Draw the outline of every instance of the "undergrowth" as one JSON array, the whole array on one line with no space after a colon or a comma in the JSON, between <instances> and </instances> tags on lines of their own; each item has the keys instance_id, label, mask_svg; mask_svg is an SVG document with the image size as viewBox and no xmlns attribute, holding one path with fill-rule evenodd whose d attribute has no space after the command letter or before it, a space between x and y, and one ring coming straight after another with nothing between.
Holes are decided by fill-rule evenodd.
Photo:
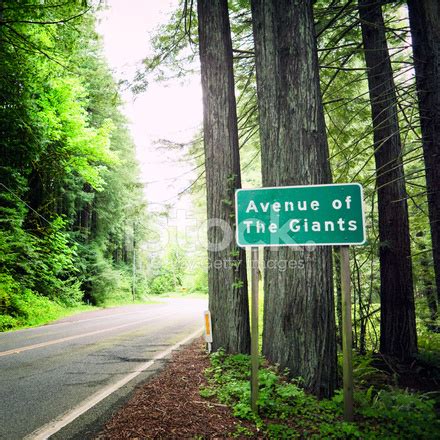
<instances>
[{"instance_id":1,"label":"undergrowth","mask_svg":"<svg viewBox=\"0 0 440 440\"><path fill-rule=\"evenodd\" d=\"M362 386L355 392L356 420L352 423L343 421L343 395L340 389L332 399L319 400L305 392L301 386L301 379L288 381L285 375L262 360L259 373L260 391L258 402L259 410L258 416L250 409L250 357L245 355L228 356L221 350L210 356L211 365L206 372L209 385L200 389L200 395L207 399L216 399L221 403L230 406L235 417L253 422L256 428L266 439L284 439L307 438L316 439L329 438L352 439L437 439L440 431L440 423L436 415L434 407L435 402L426 395L413 393L389 386L384 389ZM366 362L358 361L358 368L355 373L358 384L366 384L368 375L373 375L378 372ZM255 436L246 428L240 426L232 436L243 438Z\"/></svg>"},{"instance_id":2,"label":"undergrowth","mask_svg":"<svg viewBox=\"0 0 440 440\"><path fill-rule=\"evenodd\" d=\"M87 305L81 302L80 297L73 301L62 298L49 298L23 286L10 275L0 273L0 332L10 331L22 328L31 327L42 325L73 314L96 309L96 306ZM131 292L127 293L128 289L122 290L113 289L107 296L102 295L102 300L97 306L107 308L107 307L122 306L134 303ZM137 295L135 303L142 304L153 302L149 297Z\"/></svg>"}]
</instances>

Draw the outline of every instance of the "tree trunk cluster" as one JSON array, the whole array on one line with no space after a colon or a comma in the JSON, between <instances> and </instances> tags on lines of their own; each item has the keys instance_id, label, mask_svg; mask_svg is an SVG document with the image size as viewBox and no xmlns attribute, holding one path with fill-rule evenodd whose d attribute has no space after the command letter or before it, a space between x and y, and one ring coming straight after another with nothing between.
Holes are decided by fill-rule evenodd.
<instances>
[{"instance_id":1,"label":"tree trunk cluster","mask_svg":"<svg viewBox=\"0 0 440 440\"><path fill-rule=\"evenodd\" d=\"M251 0L263 185L267 187L324 184L332 181L321 91L312 1L278 0ZM209 287L215 349L223 348L228 352L249 352L249 323L245 253L236 247L234 237L225 238L225 230L235 233L234 192L241 184L231 33L226 0L199 0L198 5L198 24L204 109L204 137L208 217L209 263ZM374 144L379 235L381 319L380 352L407 360L417 354L417 343L409 219L397 98L381 2L370 0L358 0L359 19L368 83ZM303 377L305 389L320 397L331 397L337 384L336 331L331 247L320 246L311 250L285 247L264 249L264 314L263 353L269 361L288 369L291 375ZM438 300L440 295L440 4L437 0L408 0L426 174L427 192ZM366 348L366 320L362 314L361 348ZM226 261L232 258L235 265L213 268L214 260ZM294 261L296 269L280 270L279 262ZM430 312L436 314L437 307L430 283ZM423 277L427 277L428 262L423 259ZM337 277L338 302L340 302L340 281Z\"/></svg>"}]
</instances>

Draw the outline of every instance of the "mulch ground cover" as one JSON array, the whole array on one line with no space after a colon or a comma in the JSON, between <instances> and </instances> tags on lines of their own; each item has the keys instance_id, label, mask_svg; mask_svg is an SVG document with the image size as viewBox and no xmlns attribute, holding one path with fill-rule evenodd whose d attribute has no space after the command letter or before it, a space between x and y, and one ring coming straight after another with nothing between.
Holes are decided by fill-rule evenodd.
<instances>
[{"instance_id":1,"label":"mulch ground cover","mask_svg":"<svg viewBox=\"0 0 440 440\"><path fill-rule=\"evenodd\" d=\"M198 339L190 345L175 353L162 371L146 383L139 387L127 405L121 409L108 421L103 430L96 438L100 440L139 439L231 439L238 426L243 426L256 433L253 438L259 438L254 426L245 422L239 422L233 417L230 409L223 405L203 400L200 396L199 391L200 387L208 385L203 371L210 365L204 347L203 339Z\"/></svg>"}]
</instances>

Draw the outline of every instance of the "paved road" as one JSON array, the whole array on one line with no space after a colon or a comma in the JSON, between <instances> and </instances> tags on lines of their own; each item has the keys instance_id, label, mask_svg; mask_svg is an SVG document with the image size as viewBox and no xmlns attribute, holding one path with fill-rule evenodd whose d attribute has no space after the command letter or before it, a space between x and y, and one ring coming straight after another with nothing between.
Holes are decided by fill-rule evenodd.
<instances>
[{"instance_id":1,"label":"paved road","mask_svg":"<svg viewBox=\"0 0 440 440\"><path fill-rule=\"evenodd\" d=\"M41 327L0 334L0 439L12 440L27 438L43 438L66 423L107 394L113 393L104 400L110 400L121 391L113 392L113 387L118 388L130 379L127 389L141 378L145 379L170 350L201 328L203 324L203 311L207 305L206 301L195 299L173 299L159 304L129 306L84 313ZM65 429L65 435L55 434L53 438L72 438ZM93 424L93 417L89 416L87 423ZM95 417L102 417L102 411ZM94 408L86 413L93 413Z\"/></svg>"}]
</instances>

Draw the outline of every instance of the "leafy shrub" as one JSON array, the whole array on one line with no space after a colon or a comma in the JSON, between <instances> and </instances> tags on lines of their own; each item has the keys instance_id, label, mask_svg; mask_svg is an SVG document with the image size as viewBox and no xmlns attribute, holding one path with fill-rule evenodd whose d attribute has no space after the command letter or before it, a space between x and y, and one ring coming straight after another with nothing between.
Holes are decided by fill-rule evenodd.
<instances>
[{"instance_id":1,"label":"leafy shrub","mask_svg":"<svg viewBox=\"0 0 440 440\"><path fill-rule=\"evenodd\" d=\"M155 257L151 263L151 272L149 273L148 288L148 293L154 295L159 295L163 293L173 292L182 287L186 269L186 255L181 248L176 245L170 245L166 251L165 255Z\"/></svg>"},{"instance_id":2,"label":"leafy shrub","mask_svg":"<svg viewBox=\"0 0 440 440\"><path fill-rule=\"evenodd\" d=\"M418 358L422 361L434 366L438 367L440 364L440 333L436 333L429 331L424 323L418 323L420 324L417 329L418 343L419 353Z\"/></svg>"},{"instance_id":3,"label":"leafy shrub","mask_svg":"<svg viewBox=\"0 0 440 440\"><path fill-rule=\"evenodd\" d=\"M17 321L19 321L20 325L32 326L42 324L40 323L56 319L63 314L64 310L63 306L40 295L33 292L28 289L24 289L20 295L13 298L13 305L15 310Z\"/></svg>"},{"instance_id":4,"label":"leafy shrub","mask_svg":"<svg viewBox=\"0 0 440 440\"><path fill-rule=\"evenodd\" d=\"M0 274L0 313L4 315L10 314L13 312L12 303L12 298L19 293L20 287L10 275L6 274Z\"/></svg>"},{"instance_id":5,"label":"leafy shrub","mask_svg":"<svg viewBox=\"0 0 440 440\"><path fill-rule=\"evenodd\" d=\"M320 425L319 430L320 431L319 436L315 436L318 438L325 438L338 439L336 438L345 439L361 439L365 438L365 433L363 433L355 423L343 422L336 423L324 423Z\"/></svg>"},{"instance_id":6,"label":"leafy shrub","mask_svg":"<svg viewBox=\"0 0 440 440\"><path fill-rule=\"evenodd\" d=\"M436 439L440 430L440 423L434 410L434 401L425 396L397 389L383 390L376 392L373 387L355 393L357 421L352 423L345 422L342 418L343 410L343 390L338 390L332 399L318 400L304 391L299 385L299 380L289 382L283 374L278 373L275 368L261 365L259 372L260 391L259 396L259 414L253 413L250 407L250 357L245 355L228 356L221 350L210 356L211 365L206 372L210 387L201 389L201 396L207 398L215 397L222 403L231 406L234 416L251 421L269 438L278 439L288 438L337 439ZM359 382L363 382L369 376L377 373L368 362L359 360Z\"/></svg>"},{"instance_id":7,"label":"leafy shrub","mask_svg":"<svg viewBox=\"0 0 440 440\"><path fill-rule=\"evenodd\" d=\"M283 424L269 423L266 429L266 434L269 439L275 439L279 440L284 439L293 439L301 437L298 432L297 434L294 430Z\"/></svg>"},{"instance_id":8,"label":"leafy shrub","mask_svg":"<svg viewBox=\"0 0 440 440\"><path fill-rule=\"evenodd\" d=\"M49 229L42 239L38 240L35 249L36 254L33 262L34 272L39 274L35 279L32 289L37 291L43 295L59 301L68 306L74 306L81 302L83 293L80 289L80 284L76 278L78 271L76 267L77 248L68 233L63 230L67 225L66 221L58 216L52 223Z\"/></svg>"},{"instance_id":9,"label":"leafy shrub","mask_svg":"<svg viewBox=\"0 0 440 440\"><path fill-rule=\"evenodd\" d=\"M194 292L208 293L208 274L206 270L199 270L194 274L193 285L191 291Z\"/></svg>"},{"instance_id":10,"label":"leafy shrub","mask_svg":"<svg viewBox=\"0 0 440 440\"><path fill-rule=\"evenodd\" d=\"M8 274L0 274L0 331L4 331L19 326L28 326L37 325L48 320L54 319L58 318L64 309L61 305L28 289L22 288L18 282L14 280L12 276Z\"/></svg>"},{"instance_id":11,"label":"leafy shrub","mask_svg":"<svg viewBox=\"0 0 440 440\"><path fill-rule=\"evenodd\" d=\"M0 314L0 332L3 332L8 330L17 326L17 320L11 316L7 315Z\"/></svg>"},{"instance_id":12,"label":"leafy shrub","mask_svg":"<svg viewBox=\"0 0 440 440\"><path fill-rule=\"evenodd\" d=\"M357 399L360 404L359 413L369 418L372 418L379 422L383 432L392 433L398 438L436 439L440 430L440 422L436 416L434 406L436 402L424 395L412 393L405 390L395 389L390 390L381 390L369 400L365 394L358 395Z\"/></svg>"},{"instance_id":13,"label":"leafy shrub","mask_svg":"<svg viewBox=\"0 0 440 440\"><path fill-rule=\"evenodd\" d=\"M96 276L92 277L92 296L97 306L98 305L104 305L115 304L132 300L132 293L131 280L128 274L121 269L114 268L108 261L104 260L102 261L104 267L101 267L99 272Z\"/></svg>"},{"instance_id":14,"label":"leafy shrub","mask_svg":"<svg viewBox=\"0 0 440 440\"><path fill-rule=\"evenodd\" d=\"M234 438L239 438L254 437L254 433L250 430L244 426L240 425L238 425L235 430L231 435Z\"/></svg>"},{"instance_id":15,"label":"leafy shrub","mask_svg":"<svg viewBox=\"0 0 440 440\"><path fill-rule=\"evenodd\" d=\"M174 290L176 286L174 280L173 275L169 270L163 269L160 273L156 275L150 280L149 287L149 293L154 295L158 295L164 293L170 292Z\"/></svg>"},{"instance_id":16,"label":"leafy shrub","mask_svg":"<svg viewBox=\"0 0 440 440\"><path fill-rule=\"evenodd\" d=\"M45 229L37 236L22 230L14 223L12 228L0 231L0 270L7 272L11 279L15 280L13 289L27 289L63 303L69 306L78 304L81 300L83 294L80 289L80 285L76 278L77 271L76 266L76 247L73 243L68 233L65 232L66 222L58 217ZM0 284L12 286L10 280L1 279ZM0 302L0 307L5 307L6 296ZM5 287L1 295L5 295Z\"/></svg>"}]
</instances>

